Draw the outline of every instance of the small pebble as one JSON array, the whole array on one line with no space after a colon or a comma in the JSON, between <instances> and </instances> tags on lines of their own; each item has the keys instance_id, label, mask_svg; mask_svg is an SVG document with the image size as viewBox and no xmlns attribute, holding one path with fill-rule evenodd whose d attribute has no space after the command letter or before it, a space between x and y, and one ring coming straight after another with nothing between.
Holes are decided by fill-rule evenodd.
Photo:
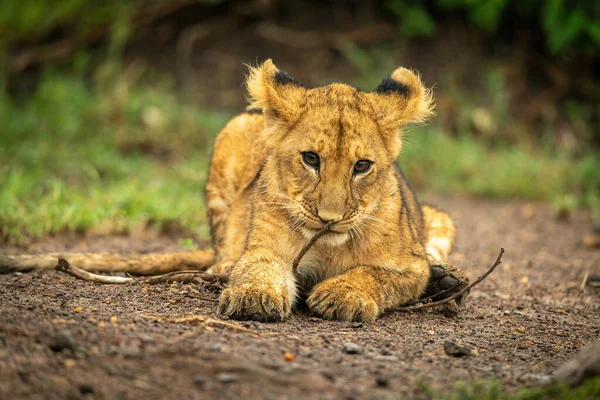
<instances>
[{"instance_id":1,"label":"small pebble","mask_svg":"<svg viewBox=\"0 0 600 400\"><path fill-rule=\"evenodd\" d=\"M446 341L443 346L446 353L447 354L455 357L459 357L472 355L472 352L470 348L456 344L455 342L450 341Z\"/></svg>"},{"instance_id":2,"label":"small pebble","mask_svg":"<svg viewBox=\"0 0 600 400\"><path fill-rule=\"evenodd\" d=\"M79 390L82 395L90 394L94 393L94 389L92 385L88 383L83 383L82 385L81 383L78 387Z\"/></svg>"},{"instance_id":3,"label":"small pebble","mask_svg":"<svg viewBox=\"0 0 600 400\"><path fill-rule=\"evenodd\" d=\"M203 375L196 375L193 377L193 381L196 385L200 386L204 386L209 380L209 379L207 376Z\"/></svg>"},{"instance_id":4,"label":"small pebble","mask_svg":"<svg viewBox=\"0 0 600 400\"><path fill-rule=\"evenodd\" d=\"M390 349L386 347L384 347L380 349L381 355L387 356L392 355L392 353Z\"/></svg>"},{"instance_id":5,"label":"small pebble","mask_svg":"<svg viewBox=\"0 0 600 400\"><path fill-rule=\"evenodd\" d=\"M55 352L59 352L65 349L68 349L74 351L75 349L75 342L73 338L69 332L65 331L60 331L55 334L49 346L51 350Z\"/></svg>"},{"instance_id":6,"label":"small pebble","mask_svg":"<svg viewBox=\"0 0 600 400\"><path fill-rule=\"evenodd\" d=\"M238 380L238 376L234 374L228 373L220 373L219 375L218 373L217 379L222 383L232 383Z\"/></svg>"},{"instance_id":7,"label":"small pebble","mask_svg":"<svg viewBox=\"0 0 600 400\"><path fill-rule=\"evenodd\" d=\"M130 359L138 357L141 355L141 351L139 347L133 345L129 345L122 349L122 354L125 358Z\"/></svg>"},{"instance_id":8,"label":"small pebble","mask_svg":"<svg viewBox=\"0 0 600 400\"><path fill-rule=\"evenodd\" d=\"M347 342L343 344L343 352L347 354L360 354L364 351L363 350L362 346L360 346L352 342Z\"/></svg>"},{"instance_id":9,"label":"small pebble","mask_svg":"<svg viewBox=\"0 0 600 400\"><path fill-rule=\"evenodd\" d=\"M355 329L359 329L365 326L363 322L351 322L350 321L349 326Z\"/></svg>"},{"instance_id":10,"label":"small pebble","mask_svg":"<svg viewBox=\"0 0 600 400\"><path fill-rule=\"evenodd\" d=\"M386 387L389 385L389 381L386 377L382 376L377 376L376 378L376 382L377 386L382 387Z\"/></svg>"}]
</instances>

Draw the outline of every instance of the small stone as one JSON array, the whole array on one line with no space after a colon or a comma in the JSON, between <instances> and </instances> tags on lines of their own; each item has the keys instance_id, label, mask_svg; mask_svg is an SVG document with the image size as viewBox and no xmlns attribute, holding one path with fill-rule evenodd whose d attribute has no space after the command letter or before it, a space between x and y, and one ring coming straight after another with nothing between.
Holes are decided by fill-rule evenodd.
<instances>
[{"instance_id":1,"label":"small stone","mask_svg":"<svg viewBox=\"0 0 600 400\"><path fill-rule=\"evenodd\" d=\"M311 358L313 355L313 350L312 350L308 347L303 347L305 346L299 348L298 354L303 357Z\"/></svg>"},{"instance_id":2,"label":"small stone","mask_svg":"<svg viewBox=\"0 0 600 400\"><path fill-rule=\"evenodd\" d=\"M382 376L378 375L375 380L378 387L386 387L389 385L389 381L386 377Z\"/></svg>"},{"instance_id":3,"label":"small stone","mask_svg":"<svg viewBox=\"0 0 600 400\"><path fill-rule=\"evenodd\" d=\"M331 371L321 371L322 376L323 376L330 381L333 382L335 381L335 377L332 373Z\"/></svg>"},{"instance_id":4,"label":"small stone","mask_svg":"<svg viewBox=\"0 0 600 400\"><path fill-rule=\"evenodd\" d=\"M81 394L84 395L88 394L92 394L94 393L94 389L92 385L88 383L83 383L78 386L78 388Z\"/></svg>"},{"instance_id":5,"label":"small stone","mask_svg":"<svg viewBox=\"0 0 600 400\"><path fill-rule=\"evenodd\" d=\"M60 331L54 335L51 342L49 346L51 350L55 352L59 352L65 349L68 349L74 352L75 348L75 342L73 338L69 332L65 331Z\"/></svg>"},{"instance_id":6,"label":"small stone","mask_svg":"<svg viewBox=\"0 0 600 400\"><path fill-rule=\"evenodd\" d=\"M383 347L380 349L381 355L387 356L392 355L392 353L390 349L386 347Z\"/></svg>"},{"instance_id":7,"label":"small stone","mask_svg":"<svg viewBox=\"0 0 600 400\"><path fill-rule=\"evenodd\" d=\"M136 346L131 345L126 347L122 349L122 354L125 358L130 359L138 357L141 355L141 350Z\"/></svg>"},{"instance_id":8,"label":"small stone","mask_svg":"<svg viewBox=\"0 0 600 400\"><path fill-rule=\"evenodd\" d=\"M203 375L195 375L193 378L194 385L195 384L199 386L204 386L209 380L209 378L207 376Z\"/></svg>"},{"instance_id":9,"label":"small stone","mask_svg":"<svg viewBox=\"0 0 600 400\"><path fill-rule=\"evenodd\" d=\"M222 344L219 342L214 342L209 348L211 351L216 352L221 352L222 350Z\"/></svg>"},{"instance_id":10,"label":"small stone","mask_svg":"<svg viewBox=\"0 0 600 400\"><path fill-rule=\"evenodd\" d=\"M221 373L219 374L218 374L217 378L221 383L225 383L227 384L232 383L238 380L238 376L234 374L228 373Z\"/></svg>"},{"instance_id":11,"label":"small stone","mask_svg":"<svg viewBox=\"0 0 600 400\"><path fill-rule=\"evenodd\" d=\"M472 352L470 348L456 344L455 342L450 341L446 341L443 346L446 353L447 354L455 357L459 357L472 355Z\"/></svg>"},{"instance_id":12,"label":"small stone","mask_svg":"<svg viewBox=\"0 0 600 400\"><path fill-rule=\"evenodd\" d=\"M519 381L524 382L534 382L540 384L547 384L551 383L552 379L552 375L543 374L527 373L518 379Z\"/></svg>"},{"instance_id":13,"label":"small stone","mask_svg":"<svg viewBox=\"0 0 600 400\"><path fill-rule=\"evenodd\" d=\"M365 326L363 322L350 322L349 325L350 327L355 329L359 329Z\"/></svg>"},{"instance_id":14,"label":"small stone","mask_svg":"<svg viewBox=\"0 0 600 400\"><path fill-rule=\"evenodd\" d=\"M347 342L343 344L343 352L347 354L360 354L363 352L363 348L360 346L352 342Z\"/></svg>"}]
</instances>

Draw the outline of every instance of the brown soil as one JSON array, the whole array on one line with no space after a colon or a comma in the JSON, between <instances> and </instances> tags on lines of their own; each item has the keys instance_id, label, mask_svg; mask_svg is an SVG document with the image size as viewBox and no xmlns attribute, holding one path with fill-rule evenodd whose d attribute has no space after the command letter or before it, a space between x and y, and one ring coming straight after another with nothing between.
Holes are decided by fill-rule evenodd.
<instances>
[{"instance_id":1,"label":"brown soil","mask_svg":"<svg viewBox=\"0 0 600 400\"><path fill-rule=\"evenodd\" d=\"M216 294L194 285L173 284L156 286L136 284L122 286L91 284L52 270L0 276L0 398L199 398L307 398L380 398L391 394L412 395L424 381L444 391L459 381L499 379L507 388L543 383L555 369L587 343L600 338L600 292L590 287L579 290L585 272L600 273L600 251L582 246L582 237L591 229L584 214L576 213L566 222L558 222L547 207L516 202L494 202L468 199L431 197L457 219L459 238L450 262L463 267L472 279L487 269L494 260L501 245L507 249L502 266L474 290L467 305L457 318L447 318L435 311L387 314L371 325L330 322L311 317L307 310L299 310L287 322L272 324L227 321L248 328L251 332L215 325L148 320L141 315L178 317L200 315L216 318ZM45 240L30 247L28 251L73 250L159 251L177 248L175 238L122 238L87 239L71 236ZM447 340L472 348L475 354L462 357L448 356L443 349ZM356 343L358 355L344 351L346 342ZM14 248L0 247L0 251L19 251Z\"/></svg>"}]
</instances>

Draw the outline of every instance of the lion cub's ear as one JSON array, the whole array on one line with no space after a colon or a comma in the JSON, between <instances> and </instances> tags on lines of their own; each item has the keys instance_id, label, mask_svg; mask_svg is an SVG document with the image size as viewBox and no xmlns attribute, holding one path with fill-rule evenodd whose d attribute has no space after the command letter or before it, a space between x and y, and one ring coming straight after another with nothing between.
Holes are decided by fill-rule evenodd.
<instances>
[{"instance_id":1,"label":"lion cub's ear","mask_svg":"<svg viewBox=\"0 0 600 400\"><path fill-rule=\"evenodd\" d=\"M384 79L378 87L371 94L380 114L381 122L387 129L392 129L408 123L418 123L423 122L433 114L433 97L430 90L426 89L417 75L409 69L403 68L397 68L389 78Z\"/></svg>"},{"instance_id":2,"label":"lion cub's ear","mask_svg":"<svg viewBox=\"0 0 600 400\"><path fill-rule=\"evenodd\" d=\"M257 67L250 67L250 73L247 79L246 85L251 98L249 108L261 108L267 120L277 119L287 122L292 122L296 120L305 102L306 89L287 73L279 70L277 68L269 58L261 65Z\"/></svg>"}]
</instances>

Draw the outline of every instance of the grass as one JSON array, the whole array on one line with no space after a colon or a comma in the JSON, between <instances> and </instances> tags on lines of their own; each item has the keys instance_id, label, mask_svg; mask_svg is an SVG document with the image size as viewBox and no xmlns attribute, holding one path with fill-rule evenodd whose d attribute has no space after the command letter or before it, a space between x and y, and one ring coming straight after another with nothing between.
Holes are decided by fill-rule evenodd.
<instances>
[{"instance_id":1,"label":"grass","mask_svg":"<svg viewBox=\"0 0 600 400\"><path fill-rule=\"evenodd\" d=\"M560 206L568 199L572 199L571 205L593 209L597 209L600 203L600 161L595 154L589 154L577 159L572 159L565 154L539 150L533 153L522 147L507 145L490 148L468 135L453 137L442 134L437 128L425 128L421 127L410 131L406 138L400 162L412 183L418 188L430 188L443 193L457 193L492 198L517 198L546 201Z\"/></svg>"},{"instance_id":2,"label":"grass","mask_svg":"<svg viewBox=\"0 0 600 400\"><path fill-rule=\"evenodd\" d=\"M0 124L3 128L0 143L0 232L3 241L20 242L64 231L96 231L101 233L124 232L141 225L154 225L158 228L176 228L206 236L205 213L203 202L203 185L206 178L211 138L231 115L224 113L206 113L191 104L184 105L162 87L131 88L124 80L102 90L86 87L81 79L51 74L42 78L39 88L31 98L19 100L0 97Z\"/></svg>"},{"instance_id":3,"label":"grass","mask_svg":"<svg viewBox=\"0 0 600 400\"><path fill-rule=\"evenodd\" d=\"M522 388L513 393L506 392L498 382L476 382L468 384L462 383L456 384L453 390L448 394L443 394L433 389L428 385L424 383L419 383L419 388L414 397L415 400L590 400L600 398L600 377L588 378L581 386L571 388L564 384L552 384L540 387L530 388Z\"/></svg>"},{"instance_id":4,"label":"grass","mask_svg":"<svg viewBox=\"0 0 600 400\"><path fill-rule=\"evenodd\" d=\"M162 229L178 229L189 235L207 236L203 195L212 138L233 113L209 111L175 96L168 83L151 76L132 82L123 77L93 80L73 73L68 75L48 72L43 74L35 94L22 98L0 94L0 228L0 240L18 243L65 231L108 233L121 233L149 225ZM565 155L542 151L530 152L521 147L509 146L486 147L469 135L454 137L444 134L436 127L412 129L407 136L401 162L412 183L419 188L429 188L446 193L457 193L498 198L515 197L553 202L559 207L583 206L596 209L600 203L600 162L593 154L572 160Z\"/></svg>"}]
</instances>

